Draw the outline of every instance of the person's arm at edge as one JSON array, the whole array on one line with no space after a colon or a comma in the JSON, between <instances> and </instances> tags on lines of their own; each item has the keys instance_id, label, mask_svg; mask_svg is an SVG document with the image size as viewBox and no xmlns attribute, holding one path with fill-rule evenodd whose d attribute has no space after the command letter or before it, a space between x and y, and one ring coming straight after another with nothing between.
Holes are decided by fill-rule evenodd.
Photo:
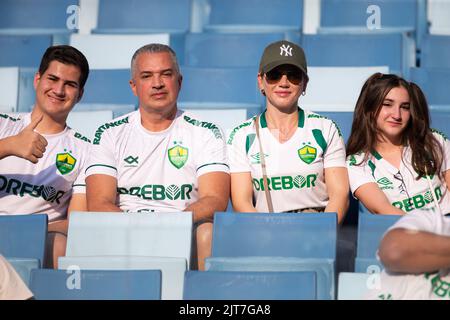
<instances>
[{"instance_id":1,"label":"person's arm at edge","mask_svg":"<svg viewBox=\"0 0 450 320\"><path fill-rule=\"evenodd\" d=\"M387 197L377 184L372 182L361 185L354 193L355 197L359 199L369 211L375 214L392 215L402 215L405 213L401 209L394 207L389 201Z\"/></svg>"},{"instance_id":2,"label":"person's arm at edge","mask_svg":"<svg viewBox=\"0 0 450 320\"><path fill-rule=\"evenodd\" d=\"M392 272L397 272L414 274L418 274L428 272L433 272L443 268L450 268L450 237L438 235L430 232L410 230L402 228L398 228L389 231L384 237L381 242L379 250L379 255L382 262L386 269Z\"/></svg>"},{"instance_id":3,"label":"person's arm at edge","mask_svg":"<svg viewBox=\"0 0 450 320\"><path fill-rule=\"evenodd\" d=\"M116 178L108 175L102 174L94 174L86 177L86 186L87 208L88 211L97 212L122 212L122 210L115 204L117 192L117 182Z\"/></svg>"},{"instance_id":4,"label":"person's arm at edge","mask_svg":"<svg viewBox=\"0 0 450 320\"><path fill-rule=\"evenodd\" d=\"M325 209L325 212L337 212L338 218L338 224L342 223L344 219L349 206L349 201L348 197L349 187L347 168L343 167L331 167L329 168L325 168L324 172L325 178L325 182L329 198L329 201Z\"/></svg>"},{"instance_id":5,"label":"person's arm at edge","mask_svg":"<svg viewBox=\"0 0 450 320\"><path fill-rule=\"evenodd\" d=\"M194 223L203 220L213 219L214 212L225 211L227 207L230 193L230 177L228 173L222 172L210 172L202 175L198 178L199 190L199 199L187 207L184 211L189 211L193 212Z\"/></svg>"},{"instance_id":6,"label":"person's arm at edge","mask_svg":"<svg viewBox=\"0 0 450 320\"><path fill-rule=\"evenodd\" d=\"M87 207L86 194L84 193L76 193L72 195L69 205L66 219L50 222L48 226L48 232L59 232L67 235L68 229L68 224L71 211L87 211Z\"/></svg>"},{"instance_id":7,"label":"person's arm at edge","mask_svg":"<svg viewBox=\"0 0 450 320\"><path fill-rule=\"evenodd\" d=\"M234 211L239 212L258 212L253 204L253 190L251 174L250 172L240 172L238 173L231 173L231 198Z\"/></svg>"}]
</instances>

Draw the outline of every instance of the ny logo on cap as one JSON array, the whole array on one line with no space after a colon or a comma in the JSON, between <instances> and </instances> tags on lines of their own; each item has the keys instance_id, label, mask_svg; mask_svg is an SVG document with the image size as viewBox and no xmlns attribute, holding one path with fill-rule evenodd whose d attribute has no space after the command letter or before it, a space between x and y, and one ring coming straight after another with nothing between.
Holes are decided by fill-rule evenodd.
<instances>
[{"instance_id":1,"label":"ny logo on cap","mask_svg":"<svg viewBox=\"0 0 450 320\"><path fill-rule=\"evenodd\" d=\"M284 43L280 48L281 52L280 50L280 55L283 55L283 51L286 57L288 56L292 56L292 50L293 48L289 45L286 46Z\"/></svg>"}]
</instances>

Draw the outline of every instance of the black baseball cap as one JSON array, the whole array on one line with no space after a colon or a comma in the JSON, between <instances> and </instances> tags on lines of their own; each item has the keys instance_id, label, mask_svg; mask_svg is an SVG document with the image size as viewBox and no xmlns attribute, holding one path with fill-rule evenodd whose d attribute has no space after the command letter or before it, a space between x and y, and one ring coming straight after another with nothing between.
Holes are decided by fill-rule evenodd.
<instances>
[{"instance_id":1,"label":"black baseball cap","mask_svg":"<svg viewBox=\"0 0 450 320\"><path fill-rule=\"evenodd\" d=\"M262 55L259 68L259 73L266 73L279 66L285 64L293 65L297 67L307 76L307 64L305 54L302 48L294 43L286 40L283 40L272 43L266 47Z\"/></svg>"}]
</instances>

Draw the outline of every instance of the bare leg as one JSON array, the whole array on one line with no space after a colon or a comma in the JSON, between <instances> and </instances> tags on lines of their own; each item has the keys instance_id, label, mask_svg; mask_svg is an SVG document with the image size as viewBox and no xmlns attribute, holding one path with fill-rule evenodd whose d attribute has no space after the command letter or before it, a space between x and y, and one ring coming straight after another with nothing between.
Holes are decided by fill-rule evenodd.
<instances>
[{"instance_id":1,"label":"bare leg","mask_svg":"<svg viewBox=\"0 0 450 320\"><path fill-rule=\"evenodd\" d=\"M46 262L44 267L49 268L58 269L58 258L61 256L65 256L65 252L66 248L67 238L64 234L57 232L49 232L47 236L46 253Z\"/></svg>"},{"instance_id":2,"label":"bare leg","mask_svg":"<svg viewBox=\"0 0 450 320\"><path fill-rule=\"evenodd\" d=\"M213 223L209 222L206 222L201 224L197 227L196 234L197 249L198 265L198 270L203 271L205 270L205 259L211 255L212 239Z\"/></svg>"}]
</instances>

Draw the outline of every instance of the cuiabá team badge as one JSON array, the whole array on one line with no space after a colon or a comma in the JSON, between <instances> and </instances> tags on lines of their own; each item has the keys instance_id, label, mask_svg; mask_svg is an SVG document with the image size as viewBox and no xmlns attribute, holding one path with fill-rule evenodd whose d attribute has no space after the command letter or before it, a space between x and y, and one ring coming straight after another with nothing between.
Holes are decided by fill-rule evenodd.
<instances>
[{"instance_id":1,"label":"cuiab\u00e1 team badge","mask_svg":"<svg viewBox=\"0 0 450 320\"><path fill-rule=\"evenodd\" d=\"M59 172L63 175L64 175L71 172L74 168L77 161L69 152L65 152L67 153L61 153L57 154L56 159L56 166Z\"/></svg>"},{"instance_id":2,"label":"cuiab\u00e1 team badge","mask_svg":"<svg viewBox=\"0 0 450 320\"><path fill-rule=\"evenodd\" d=\"M169 161L178 169L180 169L186 162L188 158L188 149L184 147L178 145L169 149L168 152Z\"/></svg>"},{"instance_id":3,"label":"cuiab\u00e1 team badge","mask_svg":"<svg viewBox=\"0 0 450 320\"><path fill-rule=\"evenodd\" d=\"M312 163L316 158L317 154L317 149L309 145L305 145L305 146L299 149L298 150L298 155L302 161L303 161L308 164Z\"/></svg>"}]
</instances>

